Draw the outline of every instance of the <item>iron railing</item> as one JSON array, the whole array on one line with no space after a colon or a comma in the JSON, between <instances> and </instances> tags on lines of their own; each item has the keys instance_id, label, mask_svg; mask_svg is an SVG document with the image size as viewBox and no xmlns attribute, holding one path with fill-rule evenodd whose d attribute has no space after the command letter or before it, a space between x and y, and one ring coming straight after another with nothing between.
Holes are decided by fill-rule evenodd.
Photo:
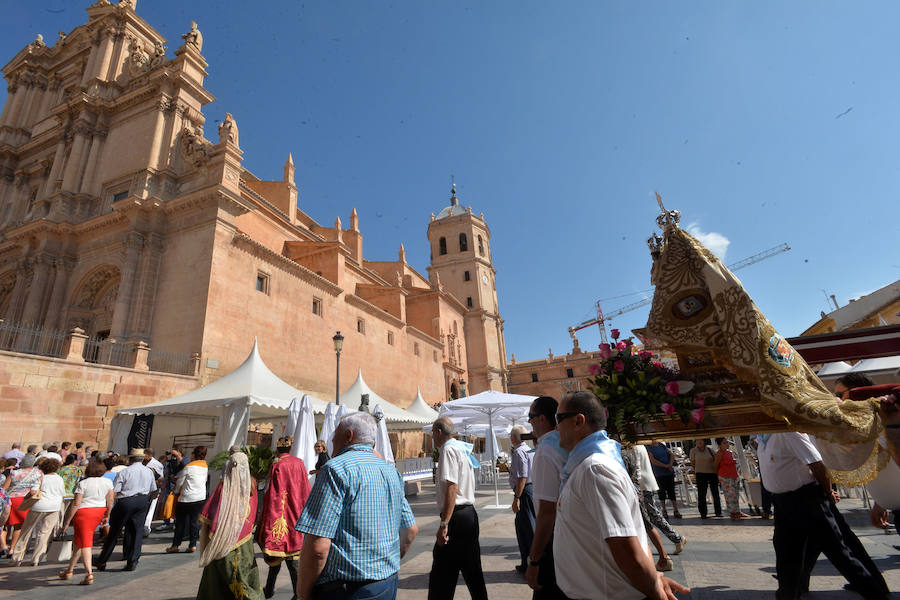
<instances>
[{"instance_id":1,"label":"iron railing","mask_svg":"<svg viewBox=\"0 0 900 600\"><path fill-rule=\"evenodd\" d=\"M132 353L130 347L98 338L90 338L85 341L82 355L86 362L97 364L101 364L124 367L132 367Z\"/></svg>"},{"instance_id":2,"label":"iron railing","mask_svg":"<svg viewBox=\"0 0 900 600\"><path fill-rule=\"evenodd\" d=\"M65 348L66 336L64 332L56 330L46 330L37 326L4 322L0 324L0 350L55 357L61 357Z\"/></svg>"},{"instance_id":3,"label":"iron railing","mask_svg":"<svg viewBox=\"0 0 900 600\"><path fill-rule=\"evenodd\" d=\"M184 375L194 375L194 370L193 359L191 355L173 353L157 350L151 348L147 359L149 370Z\"/></svg>"}]
</instances>

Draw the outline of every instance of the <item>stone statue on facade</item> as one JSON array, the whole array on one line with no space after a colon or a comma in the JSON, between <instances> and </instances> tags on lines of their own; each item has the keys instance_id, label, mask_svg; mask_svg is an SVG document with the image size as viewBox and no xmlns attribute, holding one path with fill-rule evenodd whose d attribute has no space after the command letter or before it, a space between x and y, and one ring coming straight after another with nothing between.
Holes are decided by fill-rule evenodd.
<instances>
[{"instance_id":1,"label":"stone statue on facade","mask_svg":"<svg viewBox=\"0 0 900 600\"><path fill-rule=\"evenodd\" d=\"M34 40L31 45L34 48L46 48L46 43L44 42L42 34L37 34Z\"/></svg>"},{"instance_id":2,"label":"stone statue on facade","mask_svg":"<svg viewBox=\"0 0 900 600\"><path fill-rule=\"evenodd\" d=\"M231 113L226 113L224 121L218 125L219 143L229 143L238 146L238 128L234 119Z\"/></svg>"},{"instance_id":3,"label":"stone statue on facade","mask_svg":"<svg viewBox=\"0 0 900 600\"><path fill-rule=\"evenodd\" d=\"M143 42L137 38L133 38L129 46L129 53L128 64L129 72L133 75L137 75L147 70L150 66L151 59L150 54L145 51Z\"/></svg>"},{"instance_id":4,"label":"stone statue on facade","mask_svg":"<svg viewBox=\"0 0 900 600\"><path fill-rule=\"evenodd\" d=\"M159 41L154 41L154 54L150 61L149 67L154 68L165 62L166 47L163 43Z\"/></svg>"},{"instance_id":5,"label":"stone statue on facade","mask_svg":"<svg viewBox=\"0 0 900 600\"><path fill-rule=\"evenodd\" d=\"M202 126L196 125L193 131L190 127L185 126L182 131L182 146L185 158L195 167L199 167L207 162L211 145L203 136Z\"/></svg>"},{"instance_id":6,"label":"stone statue on facade","mask_svg":"<svg viewBox=\"0 0 900 600\"><path fill-rule=\"evenodd\" d=\"M59 44L64 43L67 37L67 33L64 31L59 31L58 34L58 38L55 44Z\"/></svg>"},{"instance_id":7,"label":"stone statue on facade","mask_svg":"<svg viewBox=\"0 0 900 600\"><path fill-rule=\"evenodd\" d=\"M194 46L199 53L202 49L203 37L201 32L199 31L197 23L191 20L191 30L180 37L185 41L185 46L190 45Z\"/></svg>"}]
</instances>

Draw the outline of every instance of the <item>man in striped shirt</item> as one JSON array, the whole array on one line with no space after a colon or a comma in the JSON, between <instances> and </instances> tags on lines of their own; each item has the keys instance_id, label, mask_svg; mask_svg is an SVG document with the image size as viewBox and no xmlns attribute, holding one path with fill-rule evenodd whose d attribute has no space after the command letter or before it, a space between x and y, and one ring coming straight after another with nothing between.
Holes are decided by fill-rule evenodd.
<instances>
[{"instance_id":1,"label":"man in striped shirt","mask_svg":"<svg viewBox=\"0 0 900 600\"><path fill-rule=\"evenodd\" d=\"M334 436L334 457L322 467L295 529L305 534L304 549L301 554L296 596L299 600L325 599L329 600L395 596L400 559L406 554L418 531L411 508L405 498L402 478L394 467L373 453L377 423L371 415L364 413L351 413L342 417Z\"/></svg>"}]
</instances>

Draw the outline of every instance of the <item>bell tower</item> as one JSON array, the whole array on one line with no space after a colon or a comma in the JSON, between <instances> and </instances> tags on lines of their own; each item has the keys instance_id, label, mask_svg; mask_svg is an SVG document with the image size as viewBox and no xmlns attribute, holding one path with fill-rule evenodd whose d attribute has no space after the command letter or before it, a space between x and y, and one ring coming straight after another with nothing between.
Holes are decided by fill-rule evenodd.
<instances>
[{"instance_id":1,"label":"bell tower","mask_svg":"<svg viewBox=\"0 0 900 600\"><path fill-rule=\"evenodd\" d=\"M492 263L490 245L490 231L483 214L475 216L470 207L462 208L454 184L451 191L450 204L442 209L436 217L432 214L427 233L431 250L431 260L428 269L430 280L439 279L442 286L466 307L464 326L469 380L466 394L471 395L490 389L506 392L506 360L503 321L499 312L498 297L496 286L496 271Z\"/></svg>"}]
</instances>

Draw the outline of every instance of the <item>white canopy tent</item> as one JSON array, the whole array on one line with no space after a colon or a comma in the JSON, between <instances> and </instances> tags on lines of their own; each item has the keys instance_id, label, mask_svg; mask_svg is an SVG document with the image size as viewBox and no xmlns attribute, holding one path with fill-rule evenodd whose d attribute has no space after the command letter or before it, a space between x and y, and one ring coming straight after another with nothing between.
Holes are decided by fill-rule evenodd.
<instances>
[{"instance_id":1,"label":"white canopy tent","mask_svg":"<svg viewBox=\"0 0 900 600\"><path fill-rule=\"evenodd\" d=\"M419 388L417 388L417 393L415 398L411 405L405 409L408 412L427 420L427 422L431 423L439 417L439 413L426 402L422 396Z\"/></svg>"},{"instance_id":2,"label":"white canopy tent","mask_svg":"<svg viewBox=\"0 0 900 600\"><path fill-rule=\"evenodd\" d=\"M337 406L333 403L329 403L325 410L323 423L320 432L319 439L323 440L326 444L329 456L333 455L333 436L336 425L336 421L335 417L337 410Z\"/></svg>"},{"instance_id":3,"label":"white canopy tent","mask_svg":"<svg viewBox=\"0 0 900 600\"><path fill-rule=\"evenodd\" d=\"M465 411L470 410L483 415L487 417L488 430L493 434L494 424L494 417L509 411L527 409L537 397L508 393L492 390L488 390L474 395L447 402L442 407L442 413L447 412L450 417L454 411L461 410ZM499 491L497 485L497 477L494 477L495 499L495 504L486 506L486 508L497 509L507 508L507 506L499 504ZM490 450L492 464L496 465L497 452L496 439L494 436Z\"/></svg>"},{"instance_id":4,"label":"white canopy tent","mask_svg":"<svg viewBox=\"0 0 900 600\"><path fill-rule=\"evenodd\" d=\"M357 378L351 386L340 395L341 406L346 406L352 410L359 410L362 394L368 394L370 411L377 404L381 406L387 421L393 423L393 428L398 429L403 428L404 423L412 424L410 428L417 428L415 424L429 423L429 415L421 415L399 407L386 400L371 389L363 378L361 370L359 368Z\"/></svg>"},{"instance_id":5,"label":"white canopy tent","mask_svg":"<svg viewBox=\"0 0 900 600\"><path fill-rule=\"evenodd\" d=\"M212 425L216 432L213 455L234 445L245 444L250 421L266 422L284 419L287 415L291 400L307 395L314 412L321 413L325 411L326 403L295 388L277 377L265 364L259 354L258 345L255 340L248 358L232 372L207 385L178 396L149 405L117 410L111 428L110 448L120 453L129 450L123 447L134 415L164 415L179 416L183 421L199 420L207 426ZM189 424L182 427L180 432L184 432Z\"/></svg>"}]
</instances>

